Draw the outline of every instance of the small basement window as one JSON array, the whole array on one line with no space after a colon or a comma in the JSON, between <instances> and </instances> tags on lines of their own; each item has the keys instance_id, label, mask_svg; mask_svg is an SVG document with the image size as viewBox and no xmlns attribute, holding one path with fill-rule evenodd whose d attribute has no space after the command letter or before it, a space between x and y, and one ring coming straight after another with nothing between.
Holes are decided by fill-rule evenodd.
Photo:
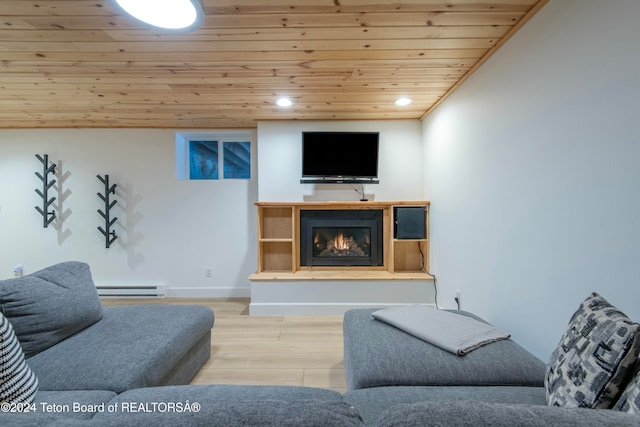
<instances>
[{"instance_id":1,"label":"small basement window","mask_svg":"<svg viewBox=\"0 0 640 427\"><path fill-rule=\"evenodd\" d=\"M207 180L230 179L251 179L251 132L192 133L177 133L175 143L176 165L176 179L181 180Z\"/></svg>"}]
</instances>

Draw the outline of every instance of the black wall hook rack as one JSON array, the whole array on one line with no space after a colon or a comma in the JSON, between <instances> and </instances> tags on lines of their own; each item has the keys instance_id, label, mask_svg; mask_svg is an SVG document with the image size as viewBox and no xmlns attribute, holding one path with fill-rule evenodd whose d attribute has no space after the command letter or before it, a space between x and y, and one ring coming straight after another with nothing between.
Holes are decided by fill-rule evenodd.
<instances>
[{"instance_id":1,"label":"black wall hook rack","mask_svg":"<svg viewBox=\"0 0 640 427\"><path fill-rule=\"evenodd\" d=\"M105 236L105 247L110 249L110 245L119 237L115 234L115 230L111 230L111 227L115 224L118 219L117 217L111 218L110 213L111 209L117 204L117 200L110 200L110 195L115 194L116 184L109 186L109 176L108 174L103 177L97 174L97 177L104 185L104 194L97 193L98 197L103 201L105 206L104 211L98 208L97 212L105 219L105 227L99 226L96 228Z\"/></svg>"},{"instance_id":2,"label":"black wall hook rack","mask_svg":"<svg viewBox=\"0 0 640 427\"><path fill-rule=\"evenodd\" d=\"M49 174L55 174L56 165L54 164L49 165L48 154L41 155L37 154L34 156L43 164L43 170L42 174L36 171L35 174L42 182L42 191L36 188L35 191L42 199L42 208L36 205L35 208L43 217L43 227L47 228L50 223L56 218L55 210L49 210L50 205L56 200L56 197L49 198L48 193L49 189L56 183L55 179L49 179Z\"/></svg>"}]
</instances>

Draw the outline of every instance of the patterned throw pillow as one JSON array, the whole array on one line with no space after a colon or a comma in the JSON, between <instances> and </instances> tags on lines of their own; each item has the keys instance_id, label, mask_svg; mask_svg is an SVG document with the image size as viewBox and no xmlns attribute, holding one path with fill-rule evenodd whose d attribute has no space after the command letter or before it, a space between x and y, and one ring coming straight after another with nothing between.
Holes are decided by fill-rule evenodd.
<instances>
[{"instance_id":1,"label":"patterned throw pillow","mask_svg":"<svg viewBox=\"0 0 640 427\"><path fill-rule=\"evenodd\" d=\"M0 402L28 404L33 402L38 386L38 380L25 361L23 352L19 342L14 333L12 326L6 318L0 312Z\"/></svg>"},{"instance_id":2,"label":"patterned throw pillow","mask_svg":"<svg viewBox=\"0 0 640 427\"><path fill-rule=\"evenodd\" d=\"M621 312L596 293L592 293L580 306L571 319L567 329L553 353L548 364L545 379L548 406L599 408L612 408L633 373L633 367L640 350L640 325L631 321Z\"/></svg>"},{"instance_id":3,"label":"patterned throw pillow","mask_svg":"<svg viewBox=\"0 0 640 427\"><path fill-rule=\"evenodd\" d=\"M638 415L640 415L640 372L638 372L635 377L627 387L620 398L616 404L614 408L621 411L628 412Z\"/></svg>"}]
</instances>

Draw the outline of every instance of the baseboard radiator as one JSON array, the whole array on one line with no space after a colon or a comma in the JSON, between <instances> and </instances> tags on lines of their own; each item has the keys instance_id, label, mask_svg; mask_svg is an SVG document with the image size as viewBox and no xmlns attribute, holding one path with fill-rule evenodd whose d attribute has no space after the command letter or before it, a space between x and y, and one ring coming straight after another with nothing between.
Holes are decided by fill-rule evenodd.
<instances>
[{"instance_id":1,"label":"baseboard radiator","mask_svg":"<svg viewBox=\"0 0 640 427\"><path fill-rule=\"evenodd\" d=\"M99 296L107 298L166 298L166 288L159 286L149 285L151 286L96 286Z\"/></svg>"}]
</instances>

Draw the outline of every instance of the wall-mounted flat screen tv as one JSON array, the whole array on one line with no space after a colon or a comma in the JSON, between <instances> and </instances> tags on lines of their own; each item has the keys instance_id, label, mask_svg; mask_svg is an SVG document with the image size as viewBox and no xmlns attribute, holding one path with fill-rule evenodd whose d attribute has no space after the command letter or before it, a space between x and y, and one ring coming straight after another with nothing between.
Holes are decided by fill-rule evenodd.
<instances>
[{"instance_id":1,"label":"wall-mounted flat screen tv","mask_svg":"<svg viewBox=\"0 0 640 427\"><path fill-rule=\"evenodd\" d=\"M302 183L378 183L379 132L302 132Z\"/></svg>"}]
</instances>

